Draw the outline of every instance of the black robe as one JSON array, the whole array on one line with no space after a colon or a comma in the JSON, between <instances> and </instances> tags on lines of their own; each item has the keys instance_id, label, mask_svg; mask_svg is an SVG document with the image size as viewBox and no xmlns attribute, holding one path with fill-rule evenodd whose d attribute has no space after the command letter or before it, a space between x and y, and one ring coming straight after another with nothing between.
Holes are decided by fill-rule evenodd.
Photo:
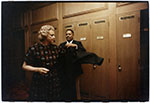
<instances>
[{"instance_id":1,"label":"black robe","mask_svg":"<svg viewBox=\"0 0 150 103\"><path fill-rule=\"evenodd\" d=\"M83 73L81 66L81 64L94 64L101 65L104 59L100 57L99 57L95 54L94 53L86 52L86 51L81 42L79 41L73 40L73 42L72 43L77 45L78 46L77 50L75 47L71 47L67 48L65 46L67 42L64 42L60 44L60 47L65 49L66 52L63 61L64 59L64 67L63 71L64 69L65 78L63 84L64 82L64 92L65 100L75 100L77 99L76 94L76 82L75 82L77 77Z\"/></svg>"}]
</instances>

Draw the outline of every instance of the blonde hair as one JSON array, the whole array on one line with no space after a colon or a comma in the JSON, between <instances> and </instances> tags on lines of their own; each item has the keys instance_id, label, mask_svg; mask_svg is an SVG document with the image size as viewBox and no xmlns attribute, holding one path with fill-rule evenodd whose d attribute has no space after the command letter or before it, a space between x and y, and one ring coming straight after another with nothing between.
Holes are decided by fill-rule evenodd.
<instances>
[{"instance_id":1,"label":"blonde hair","mask_svg":"<svg viewBox=\"0 0 150 103\"><path fill-rule=\"evenodd\" d=\"M53 26L49 25L45 25L41 26L41 27L38 33L39 33L38 38L41 42L45 40L48 35L48 32L51 30L55 31L53 30L55 30Z\"/></svg>"}]
</instances>

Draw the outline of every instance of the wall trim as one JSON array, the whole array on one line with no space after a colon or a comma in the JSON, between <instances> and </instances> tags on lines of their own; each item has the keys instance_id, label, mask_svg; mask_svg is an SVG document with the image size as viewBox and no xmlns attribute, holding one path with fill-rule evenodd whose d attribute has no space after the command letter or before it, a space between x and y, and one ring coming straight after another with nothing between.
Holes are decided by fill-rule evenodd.
<instances>
[{"instance_id":1,"label":"wall trim","mask_svg":"<svg viewBox=\"0 0 150 103\"><path fill-rule=\"evenodd\" d=\"M37 25L38 24L42 24L48 22L59 20L56 18L52 18L50 19L46 19L48 20L41 21L34 23L31 24L31 26Z\"/></svg>"},{"instance_id":2,"label":"wall trim","mask_svg":"<svg viewBox=\"0 0 150 103\"><path fill-rule=\"evenodd\" d=\"M63 19L69 18L72 17L86 14L95 12L107 9L108 7L105 3L105 6L101 8L98 8L85 11L75 13L66 15L63 15Z\"/></svg>"}]
</instances>

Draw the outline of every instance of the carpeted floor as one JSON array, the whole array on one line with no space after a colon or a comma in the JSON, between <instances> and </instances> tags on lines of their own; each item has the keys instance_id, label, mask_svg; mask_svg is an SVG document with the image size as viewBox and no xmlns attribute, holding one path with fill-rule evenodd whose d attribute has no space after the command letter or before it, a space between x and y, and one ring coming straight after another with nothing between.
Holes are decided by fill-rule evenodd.
<instances>
[{"instance_id":1,"label":"carpeted floor","mask_svg":"<svg viewBox=\"0 0 150 103\"><path fill-rule=\"evenodd\" d=\"M7 94L5 98L5 101L27 101L28 99L29 93L28 95L29 89L25 82L23 81L20 82L15 84L15 85L9 87L11 88L8 88L8 92L4 94ZM84 93L81 93L81 100L89 100L92 98L89 98L89 95Z\"/></svg>"},{"instance_id":2,"label":"carpeted floor","mask_svg":"<svg viewBox=\"0 0 150 103\"><path fill-rule=\"evenodd\" d=\"M27 86L27 84L26 86L24 82L20 82L14 85L9 88L8 87L8 92L4 94L8 94L6 96L6 100L11 101L26 101L29 95L28 96L29 88Z\"/></svg>"}]
</instances>

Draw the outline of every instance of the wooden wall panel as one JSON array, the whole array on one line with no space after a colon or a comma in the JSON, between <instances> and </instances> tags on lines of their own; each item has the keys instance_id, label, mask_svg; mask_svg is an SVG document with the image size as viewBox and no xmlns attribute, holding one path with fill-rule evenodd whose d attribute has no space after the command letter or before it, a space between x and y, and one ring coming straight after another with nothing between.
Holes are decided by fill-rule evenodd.
<instances>
[{"instance_id":1,"label":"wooden wall panel","mask_svg":"<svg viewBox=\"0 0 150 103\"><path fill-rule=\"evenodd\" d=\"M91 31L90 20L78 20L80 21L76 22L75 28L76 32L76 39L79 41L81 41L86 50L89 51L91 50ZM80 76L80 89L82 93L90 95L90 91L92 83L91 85L92 80L91 82L91 75L92 77L91 72L92 65L88 64L82 64L83 75Z\"/></svg>"},{"instance_id":2,"label":"wooden wall panel","mask_svg":"<svg viewBox=\"0 0 150 103\"><path fill-rule=\"evenodd\" d=\"M32 23L35 24L41 22L50 20L54 20L58 19L58 15L57 10L58 6L57 3L52 4L47 6L45 6L41 8L36 9L32 11Z\"/></svg>"},{"instance_id":3,"label":"wooden wall panel","mask_svg":"<svg viewBox=\"0 0 150 103\"><path fill-rule=\"evenodd\" d=\"M116 45L117 42L116 37L116 30L117 32L116 25L116 3L109 3L109 10L108 14L109 20L109 56L110 60L109 67L109 78L110 76L109 80L110 78L109 83L109 91L108 89L109 93L109 99L112 100L116 100L117 96L116 98L117 84L117 72L116 70L117 66L115 65L117 65L116 61L117 63Z\"/></svg>"},{"instance_id":4,"label":"wooden wall panel","mask_svg":"<svg viewBox=\"0 0 150 103\"><path fill-rule=\"evenodd\" d=\"M130 5L126 5L117 7L116 12L117 14L121 13L125 13L130 12L137 11L148 8L148 3L146 2L143 2L139 3L134 3Z\"/></svg>"},{"instance_id":5,"label":"wooden wall panel","mask_svg":"<svg viewBox=\"0 0 150 103\"><path fill-rule=\"evenodd\" d=\"M108 70L109 62L109 47L108 42L109 44L109 40L108 36L109 38L108 32L109 34L108 26L108 22L109 22L107 17L102 17L104 18L93 18L92 22L91 23L92 39L91 37L92 41L92 52L96 53L99 56L104 58L104 61L102 65L101 66L97 66L97 67L94 71L93 68L91 73L92 75L91 80L92 78L91 92L92 100L93 98L98 99L102 99L100 100L108 99L109 97L109 68Z\"/></svg>"},{"instance_id":6,"label":"wooden wall panel","mask_svg":"<svg viewBox=\"0 0 150 103\"><path fill-rule=\"evenodd\" d=\"M76 39L82 42L82 43L86 49L86 50L90 51L91 49L91 28L89 20L84 20L77 22L76 28L77 34L76 33L77 37Z\"/></svg>"},{"instance_id":7,"label":"wooden wall panel","mask_svg":"<svg viewBox=\"0 0 150 103\"><path fill-rule=\"evenodd\" d=\"M78 3L73 2L71 3L63 3L63 16L64 18L67 17L79 15L88 13L93 12L99 10L107 9L107 4L103 2L99 3L89 2L83 2L85 3L81 2L76 2Z\"/></svg>"},{"instance_id":8,"label":"wooden wall panel","mask_svg":"<svg viewBox=\"0 0 150 103\"><path fill-rule=\"evenodd\" d=\"M116 5L117 7L127 5L133 2L120 2L116 3Z\"/></svg>"},{"instance_id":9,"label":"wooden wall panel","mask_svg":"<svg viewBox=\"0 0 150 103\"><path fill-rule=\"evenodd\" d=\"M118 64L117 71L117 92L117 98L122 100L127 99L134 100L139 99L139 95L140 89L139 90L140 84L139 86L140 80L139 78L140 68L139 60L140 56L140 27L139 16L139 12L135 12L131 13L119 14L117 16L117 54L117 66Z\"/></svg>"},{"instance_id":10,"label":"wooden wall panel","mask_svg":"<svg viewBox=\"0 0 150 103\"><path fill-rule=\"evenodd\" d=\"M28 18L29 20L28 16L28 12L25 12L23 16L24 16L23 25L23 26L27 26L28 24Z\"/></svg>"}]
</instances>

